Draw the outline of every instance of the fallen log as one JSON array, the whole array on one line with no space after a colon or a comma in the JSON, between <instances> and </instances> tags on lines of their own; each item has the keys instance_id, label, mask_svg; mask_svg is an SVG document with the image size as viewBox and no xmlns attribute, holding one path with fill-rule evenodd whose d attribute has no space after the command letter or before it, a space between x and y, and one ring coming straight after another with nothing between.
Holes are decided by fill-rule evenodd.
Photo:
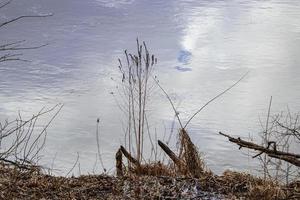
<instances>
[{"instance_id":1,"label":"fallen log","mask_svg":"<svg viewBox=\"0 0 300 200\"><path fill-rule=\"evenodd\" d=\"M287 152L279 151L276 149L276 143L272 142L269 143L268 147L264 147L260 145L258 145L254 143L243 140L240 138L235 138L226 134L219 132L219 134L228 138L230 142L232 142L240 146L239 147L239 148L243 148L242 147L255 150L261 152L257 155L253 157L255 157L263 153L264 153L271 157L283 160L292 164L298 167L300 167L300 159L299 161L300 155L298 154L291 153ZM270 149L270 143L272 143L274 144L273 149Z\"/></svg>"},{"instance_id":2,"label":"fallen log","mask_svg":"<svg viewBox=\"0 0 300 200\"><path fill-rule=\"evenodd\" d=\"M283 160L292 164L298 167L300 167L300 160L295 158L295 157L288 156L284 156L273 154L268 154L268 156L282 160Z\"/></svg>"}]
</instances>

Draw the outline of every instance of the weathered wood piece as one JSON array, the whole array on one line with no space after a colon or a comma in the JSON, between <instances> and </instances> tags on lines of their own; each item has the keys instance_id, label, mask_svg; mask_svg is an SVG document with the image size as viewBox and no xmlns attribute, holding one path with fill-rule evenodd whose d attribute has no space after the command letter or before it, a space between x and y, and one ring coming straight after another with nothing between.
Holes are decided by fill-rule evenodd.
<instances>
[{"instance_id":1,"label":"weathered wood piece","mask_svg":"<svg viewBox=\"0 0 300 200\"><path fill-rule=\"evenodd\" d=\"M259 155L262 153L264 153L271 157L283 160L292 164L298 167L300 167L300 159L299 161L300 155L298 154L291 153L287 152L279 151L276 149L276 144L273 145L273 149L268 147L270 146L269 144L267 148L257 144L243 140L240 138L235 138L229 135L219 132L219 134L228 138L230 142L236 143L240 148L244 147L250 149L257 150L255 151L260 151L260 154L257 155Z\"/></svg>"},{"instance_id":2,"label":"weathered wood piece","mask_svg":"<svg viewBox=\"0 0 300 200\"><path fill-rule=\"evenodd\" d=\"M162 141L158 140L158 144L162 149L171 159L178 168L178 169L182 174L186 174L187 172L186 166L184 162L178 158L174 152L165 144Z\"/></svg>"},{"instance_id":3,"label":"weathered wood piece","mask_svg":"<svg viewBox=\"0 0 300 200\"><path fill-rule=\"evenodd\" d=\"M140 166L140 163L137 161L138 160L133 157L131 155L123 146L120 146L120 150L127 159L132 163L137 166Z\"/></svg>"},{"instance_id":4,"label":"weathered wood piece","mask_svg":"<svg viewBox=\"0 0 300 200\"><path fill-rule=\"evenodd\" d=\"M170 151L170 149L167 145L162 142L163 141L158 140L158 144L162 149L172 160L178 167L182 165L182 162L181 161L171 149Z\"/></svg>"},{"instance_id":5,"label":"weathered wood piece","mask_svg":"<svg viewBox=\"0 0 300 200\"><path fill-rule=\"evenodd\" d=\"M116 157L116 166L117 176L119 177L123 176L122 161L122 153L121 149L119 149L116 154L115 159Z\"/></svg>"}]
</instances>

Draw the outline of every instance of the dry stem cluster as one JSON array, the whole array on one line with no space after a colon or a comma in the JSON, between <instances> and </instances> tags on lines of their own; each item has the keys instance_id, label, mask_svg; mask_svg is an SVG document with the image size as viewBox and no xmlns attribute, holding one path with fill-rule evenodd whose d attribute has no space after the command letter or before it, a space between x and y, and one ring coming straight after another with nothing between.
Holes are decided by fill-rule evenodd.
<instances>
[{"instance_id":1,"label":"dry stem cluster","mask_svg":"<svg viewBox=\"0 0 300 200\"><path fill-rule=\"evenodd\" d=\"M38 113L27 120L23 120L20 113L16 120L8 121L7 120L3 123L0 123L0 161L12 164L20 168L24 168L26 169L33 165L36 165L39 160L39 154L45 145L47 133L47 129L62 108L62 105L59 104L47 110L43 109ZM53 113L54 113L49 121L43 126L42 125L39 131L36 126L40 117L44 116Z\"/></svg>"}]
</instances>

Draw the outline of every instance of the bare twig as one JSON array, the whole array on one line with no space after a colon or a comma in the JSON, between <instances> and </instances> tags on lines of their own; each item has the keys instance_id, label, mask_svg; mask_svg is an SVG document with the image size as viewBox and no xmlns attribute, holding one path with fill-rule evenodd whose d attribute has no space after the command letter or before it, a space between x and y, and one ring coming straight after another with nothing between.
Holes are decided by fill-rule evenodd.
<instances>
[{"instance_id":1,"label":"bare twig","mask_svg":"<svg viewBox=\"0 0 300 200\"><path fill-rule=\"evenodd\" d=\"M77 151L77 155L76 160L73 165L72 167L65 176L66 177L73 171L79 161L79 154Z\"/></svg>"},{"instance_id":2,"label":"bare twig","mask_svg":"<svg viewBox=\"0 0 300 200\"><path fill-rule=\"evenodd\" d=\"M53 16L53 14L47 14L43 15L24 15L16 17L5 22L0 23L0 28L4 26L17 21L24 18L41 18Z\"/></svg>"},{"instance_id":3,"label":"bare twig","mask_svg":"<svg viewBox=\"0 0 300 200\"><path fill-rule=\"evenodd\" d=\"M248 70L248 72L244 74L241 78L228 88L214 97L214 98L211 99L207 102L198 110L192 115L186 123L183 128L186 129L187 126L195 116L201 112L205 107L218 98L227 92L235 86L246 77L246 76L249 72Z\"/></svg>"},{"instance_id":4,"label":"bare twig","mask_svg":"<svg viewBox=\"0 0 300 200\"><path fill-rule=\"evenodd\" d=\"M167 98L172 107L173 110L178 121L180 125L181 129L184 129L183 125L179 117L179 113L175 107L174 103L173 102L168 94L159 83L159 81L154 77L152 77L155 82L158 86L163 92Z\"/></svg>"},{"instance_id":5,"label":"bare twig","mask_svg":"<svg viewBox=\"0 0 300 200\"><path fill-rule=\"evenodd\" d=\"M98 117L97 121L96 134L96 136L97 148L99 160L102 168L104 172L106 172L106 168L104 166L100 150L100 137L99 126L100 120Z\"/></svg>"},{"instance_id":6,"label":"bare twig","mask_svg":"<svg viewBox=\"0 0 300 200\"><path fill-rule=\"evenodd\" d=\"M10 0L6 2L1 5L0 4L0 9L6 6L12 2L12 0Z\"/></svg>"},{"instance_id":7,"label":"bare twig","mask_svg":"<svg viewBox=\"0 0 300 200\"><path fill-rule=\"evenodd\" d=\"M122 77L121 80L121 84L123 91L118 91L121 95L121 97L124 101L124 106L120 106L125 113L127 118L126 139L128 142L128 147L129 153L136 152L135 158L140 164L143 160L144 144L145 131L149 131L149 127L147 123L147 110L148 98L150 91L149 85L149 81L155 60L154 55L151 56L145 43L140 44L138 38L136 41L137 49L137 53L135 54L128 53L126 49L124 52L126 60L126 65L123 65L121 59L118 59L119 65L118 67Z\"/></svg>"},{"instance_id":8,"label":"bare twig","mask_svg":"<svg viewBox=\"0 0 300 200\"><path fill-rule=\"evenodd\" d=\"M32 117L28 120L22 120L20 113L19 118L11 122L7 121L2 125L0 122L0 143L5 142L6 144L5 148L2 147L0 154L0 159L10 160L17 163L24 164L34 164L33 160L38 161L38 155L44 146L46 140L47 132L46 130L61 110L63 105L59 104L47 110L42 110L37 114ZM43 128L41 131L36 134L34 132L36 123L39 117L53 111L57 109L55 113L49 121ZM9 146L7 143L7 141L13 141ZM33 136L36 135L36 137Z\"/></svg>"},{"instance_id":9,"label":"bare twig","mask_svg":"<svg viewBox=\"0 0 300 200\"><path fill-rule=\"evenodd\" d=\"M0 53L2 53L2 55L0 55L0 63L10 61L23 61L27 62L28 60L23 59L18 56L22 56L22 54L20 53L12 53L16 51L28 50L32 50L41 48L49 44L45 44L37 46L22 47L21 44L26 41L24 40L19 40L19 41L7 43L8 44L1 44L0 47ZM51 14L31 15L24 15L18 16L9 20L2 22L0 22L0 29L10 24L25 18L41 18L53 16L53 14L49 13ZM0 9L3 8L12 2L12 0L11 0L4 3L1 6L0 4Z\"/></svg>"}]
</instances>

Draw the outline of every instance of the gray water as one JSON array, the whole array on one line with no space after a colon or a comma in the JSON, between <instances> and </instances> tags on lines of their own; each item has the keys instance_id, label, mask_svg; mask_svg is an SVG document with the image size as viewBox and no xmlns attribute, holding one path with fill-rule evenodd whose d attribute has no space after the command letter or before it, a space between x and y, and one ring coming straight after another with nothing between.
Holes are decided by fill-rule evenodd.
<instances>
[{"instance_id":1,"label":"gray water","mask_svg":"<svg viewBox=\"0 0 300 200\"><path fill-rule=\"evenodd\" d=\"M56 174L65 174L73 165L79 152L81 173L92 173L97 151L96 138L96 119L100 117L100 143L102 156L106 168L113 171L115 153L119 145L124 142L124 129L126 120L117 106L116 80L120 79L117 59L123 56L124 48L134 53L136 36L147 43L149 48L159 59L154 73L175 102L183 122L187 120L193 113L207 101L231 85L245 73L250 71L246 78L230 91L203 110L189 125L188 130L194 142L204 154L207 165L217 174L226 169L245 170L253 171L257 162L247 156L247 151L240 151L217 133L220 131L244 137L252 136L256 138L262 129L258 119L265 120L270 96L273 96L272 113L289 110L296 112L300 111L300 1L295 0L233 1L216 0L212 1L184 0L165 1L109 0L31 0L21 1L16 0L0 12L1 21L23 14L38 14L53 13L54 16L41 19L25 19L12 24L0 30L1 42L6 42L25 39L28 45L38 45L48 43L49 45L38 50L24 51L22 57L32 62L8 62L0 64L0 120L16 118L18 111L25 117L38 112L43 106L50 107L61 102L65 106L48 130L48 138L41 162L47 166L53 165ZM157 138L164 139L170 134L174 116L172 109L167 100L160 91L156 90L149 107L151 133L153 137L156 128ZM102 170L98 162L96 172ZM73 173L78 172L77 166ZM115 91L115 97L110 93Z\"/></svg>"}]
</instances>

